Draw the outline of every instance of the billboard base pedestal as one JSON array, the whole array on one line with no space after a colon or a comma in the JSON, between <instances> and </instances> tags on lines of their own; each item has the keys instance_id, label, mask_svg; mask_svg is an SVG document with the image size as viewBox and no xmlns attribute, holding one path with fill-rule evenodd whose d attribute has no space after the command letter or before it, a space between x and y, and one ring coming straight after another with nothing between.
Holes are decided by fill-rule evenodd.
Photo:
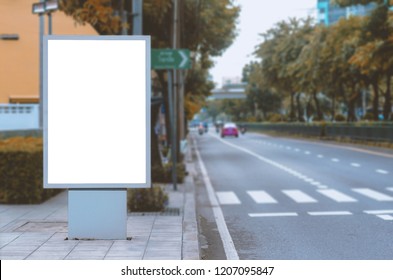
<instances>
[{"instance_id":1,"label":"billboard base pedestal","mask_svg":"<svg viewBox=\"0 0 393 280\"><path fill-rule=\"evenodd\" d=\"M68 239L116 239L127 240L127 189L70 189L68 192Z\"/></svg>"}]
</instances>

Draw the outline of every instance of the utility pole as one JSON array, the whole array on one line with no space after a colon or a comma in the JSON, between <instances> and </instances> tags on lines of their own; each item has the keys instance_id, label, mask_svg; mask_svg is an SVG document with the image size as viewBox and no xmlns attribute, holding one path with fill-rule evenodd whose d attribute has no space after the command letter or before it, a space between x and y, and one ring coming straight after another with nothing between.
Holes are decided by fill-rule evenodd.
<instances>
[{"instance_id":1,"label":"utility pole","mask_svg":"<svg viewBox=\"0 0 393 280\"><path fill-rule=\"evenodd\" d=\"M43 38L45 26L44 28L45 23L44 14L45 13L40 13L39 16L39 101L40 99L39 106L39 127L42 131L43 129ZM44 0L40 0L40 2L45 2Z\"/></svg>"},{"instance_id":2,"label":"utility pole","mask_svg":"<svg viewBox=\"0 0 393 280\"><path fill-rule=\"evenodd\" d=\"M178 120L178 104L177 100L178 88L178 82L177 71L175 68L173 71L173 97L169 96L172 98L173 105L172 138L172 145L171 149L172 153L172 177L173 185L175 192L177 189L177 174L176 170L177 164L177 158L178 152L177 154L178 146L177 148L178 139L177 134L178 136L177 128L179 123ZM174 9L173 18L173 44L172 42L173 49L176 49L178 46L178 0L173 0L173 11Z\"/></svg>"},{"instance_id":3,"label":"utility pole","mask_svg":"<svg viewBox=\"0 0 393 280\"><path fill-rule=\"evenodd\" d=\"M180 140L184 140L185 138L185 120L184 99L184 88L185 70L179 70L178 76L179 84L178 92L179 100L179 132ZM180 45L180 41L181 27L180 23L182 22L182 15L184 15L184 0L179 3L180 5L178 8L178 30L177 28L178 36L178 45Z\"/></svg>"},{"instance_id":4,"label":"utility pole","mask_svg":"<svg viewBox=\"0 0 393 280\"><path fill-rule=\"evenodd\" d=\"M142 35L143 13L143 0L132 0L132 6L133 26L133 35Z\"/></svg>"}]
</instances>

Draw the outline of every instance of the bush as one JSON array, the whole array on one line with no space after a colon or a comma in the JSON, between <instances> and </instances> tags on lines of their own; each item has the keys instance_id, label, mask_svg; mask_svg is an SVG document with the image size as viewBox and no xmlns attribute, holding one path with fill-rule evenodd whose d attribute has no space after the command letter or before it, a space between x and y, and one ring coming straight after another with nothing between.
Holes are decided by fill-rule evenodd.
<instances>
[{"instance_id":1,"label":"bush","mask_svg":"<svg viewBox=\"0 0 393 280\"><path fill-rule=\"evenodd\" d=\"M40 203L59 193L62 190L43 189L43 153L42 138L31 138L16 137L0 141L0 203L17 204L31 204Z\"/></svg>"},{"instance_id":2,"label":"bush","mask_svg":"<svg viewBox=\"0 0 393 280\"><path fill-rule=\"evenodd\" d=\"M154 186L150 188L136 189L129 189L127 195L128 193L127 203L128 211L133 212L156 212L163 211L168 203L168 196L160 186Z\"/></svg>"},{"instance_id":3,"label":"bush","mask_svg":"<svg viewBox=\"0 0 393 280\"><path fill-rule=\"evenodd\" d=\"M268 121L271 122L281 122L283 120L283 116L281 114L275 113L273 113L268 116Z\"/></svg>"},{"instance_id":4,"label":"bush","mask_svg":"<svg viewBox=\"0 0 393 280\"><path fill-rule=\"evenodd\" d=\"M374 119L374 117L372 113L368 112L363 116L363 120L373 121Z\"/></svg>"},{"instance_id":5,"label":"bush","mask_svg":"<svg viewBox=\"0 0 393 280\"><path fill-rule=\"evenodd\" d=\"M152 166L151 173L152 171L152 181L156 183L172 183L172 163L167 163L169 164L165 164L163 167L157 166ZM176 169L177 167L177 183L183 183L186 172L185 165L182 163L178 163Z\"/></svg>"},{"instance_id":6,"label":"bush","mask_svg":"<svg viewBox=\"0 0 393 280\"><path fill-rule=\"evenodd\" d=\"M338 114L336 115L335 115L334 119L336 120L334 121L341 122L342 122L346 120L345 116L341 115L343 114Z\"/></svg>"}]
</instances>

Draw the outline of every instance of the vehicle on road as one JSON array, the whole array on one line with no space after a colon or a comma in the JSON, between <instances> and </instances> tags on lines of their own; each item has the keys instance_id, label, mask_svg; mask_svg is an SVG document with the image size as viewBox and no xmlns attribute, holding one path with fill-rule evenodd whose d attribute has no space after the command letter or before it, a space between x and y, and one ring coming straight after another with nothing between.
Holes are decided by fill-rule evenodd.
<instances>
[{"instance_id":1,"label":"vehicle on road","mask_svg":"<svg viewBox=\"0 0 393 280\"><path fill-rule=\"evenodd\" d=\"M247 130L247 127L243 124L244 125L240 125L239 127L241 134L245 134Z\"/></svg>"},{"instance_id":2,"label":"vehicle on road","mask_svg":"<svg viewBox=\"0 0 393 280\"><path fill-rule=\"evenodd\" d=\"M203 124L204 123L200 123L198 127L198 131L199 135L203 135L204 131L205 133L205 128Z\"/></svg>"},{"instance_id":3,"label":"vehicle on road","mask_svg":"<svg viewBox=\"0 0 393 280\"><path fill-rule=\"evenodd\" d=\"M221 137L223 138L227 136L231 136L238 137L239 135L239 131L236 125L237 124L231 123L225 123L221 130Z\"/></svg>"}]
</instances>

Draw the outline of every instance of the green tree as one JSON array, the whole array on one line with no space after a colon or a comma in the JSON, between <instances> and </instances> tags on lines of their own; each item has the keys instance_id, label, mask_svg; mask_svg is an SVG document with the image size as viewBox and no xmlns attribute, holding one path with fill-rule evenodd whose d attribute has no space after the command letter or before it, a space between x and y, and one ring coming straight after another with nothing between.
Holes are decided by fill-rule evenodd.
<instances>
[{"instance_id":1,"label":"green tree","mask_svg":"<svg viewBox=\"0 0 393 280\"><path fill-rule=\"evenodd\" d=\"M184 104L192 107L194 101L198 107L200 98L190 96L208 95L213 87L208 78L208 69L213 66L212 57L222 54L225 49L230 46L237 34L236 29L236 21L241 9L231 0L182 0L178 1L179 9L180 32L178 48L189 48L193 56L192 70L187 71L185 89L187 102ZM62 0L59 7L68 15L72 16L78 24L91 24L100 35L119 34L122 28L126 28L131 35L132 17L122 26L119 15L119 11L124 10L131 14L131 1L119 0ZM143 34L150 35L152 48L171 48L173 39L173 20L174 8L172 0L143 0ZM158 78L163 96L165 107L169 109L166 71L157 71ZM169 114L166 114L167 133L171 131L169 125Z\"/></svg>"},{"instance_id":2,"label":"green tree","mask_svg":"<svg viewBox=\"0 0 393 280\"><path fill-rule=\"evenodd\" d=\"M276 24L273 28L262 34L264 42L258 46L255 53L261 59L262 69L262 74L266 79L269 86L276 89L279 92L284 92L290 96L290 119L295 120L295 98L298 88L298 82L294 74L298 58L304 46L308 44L308 35L313 31L313 21L310 17L304 20L290 19L288 22L282 21Z\"/></svg>"}]
</instances>

